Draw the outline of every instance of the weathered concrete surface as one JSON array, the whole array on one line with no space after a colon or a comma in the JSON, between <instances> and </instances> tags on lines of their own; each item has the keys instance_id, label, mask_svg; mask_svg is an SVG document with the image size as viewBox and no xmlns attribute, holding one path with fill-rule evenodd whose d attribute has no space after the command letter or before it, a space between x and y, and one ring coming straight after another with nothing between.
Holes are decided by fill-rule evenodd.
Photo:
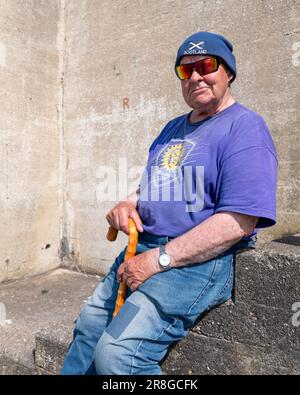
<instances>
[{"instance_id":1,"label":"weathered concrete surface","mask_svg":"<svg viewBox=\"0 0 300 395\"><path fill-rule=\"evenodd\" d=\"M0 375L35 375L36 373L36 369L34 368L29 368L23 365L16 363L14 360L2 355L0 355Z\"/></svg>"},{"instance_id":2,"label":"weathered concrete surface","mask_svg":"<svg viewBox=\"0 0 300 395\"><path fill-rule=\"evenodd\" d=\"M295 302L299 302L300 288L300 247L277 242L271 242L263 245L257 250L247 252L237 255L236 264L236 275L235 304L229 303L211 311L199 321L187 339L177 345L165 363L167 372L175 374L179 372L187 374L191 370L195 374L300 374L300 326L294 326L292 319L293 313L292 306ZM173 369L177 360L181 363L179 368Z\"/></svg>"},{"instance_id":3,"label":"weathered concrete surface","mask_svg":"<svg viewBox=\"0 0 300 395\"><path fill-rule=\"evenodd\" d=\"M211 311L197 323L187 337L172 348L162 365L163 371L168 374L300 374L300 351L299 336L300 326L293 325L292 318L292 303L299 301L299 282L300 246L293 247L279 243L269 243L257 251L238 255L236 265L237 269L236 278L236 291L235 304L229 302ZM42 331L36 335L36 358L38 371L42 374L57 374L60 369L64 356L71 338L71 330L62 325L57 325L55 331L51 328ZM280 303L272 296L280 292ZM295 295L291 297L291 290L295 291Z\"/></svg>"},{"instance_id":4,"label":"weathered concrete surface","mask_svg":"<svg viewBox=\"0 0 300 395\"><path fill-rule=\"evenodd\" d=\"M300 52L292 48L300 48L300 3L296 0L286 1L257 1L245 2L225 1L222 6L228 10L235 9L235 13L228 12L228 17L233 18L228 28L230 35L236 44L236 49L239 72L237 84L233 84L236 95L241 102L263 115L269 125L279 156L278 192L277 207L278 212L277 225L263 232L264 241L271 240L285 234L291 234L299 231L300 211L299 213L300 201L299 187L300 183L299 140L300 92L295 87L299 85L300 77ZM232 9L231 3L240 3ZM230 32L232 26L235 32ZM226 23L226 19L222 21Z\"/></svg>"},{"instance_id":5,"label":"weathered concrete surface","mask_svg":"<svg viewBox=\"0 0 300 395\"><path fill-rule=\"evenodd\" d=\"M90 276L85 274L73 272L62 269L58 269L45 274L26 279L15 281L0 285L0 300L6 305L6 324L0 327L0 364L8 367L4 369L4 372L11 371L12 364L8 363L13 359L17 364L32 370L35 369L33 354L35 347L35 336L38 332L43 330L51 332L56 339L56 344L62 337L64 344L68 344L71 339L74 320L77 316L87 297L92 293L95 286L101 279L97 276Z\"/></svg>"},{"instance_id":6,"label":"weathered concrete surface","mask_svg":"<svg viewBox=\"0 0 300 395\"><path fill-rule=\"evenodd\" d=\"M291 305L300 298L300 246L276 242L271 242L263 245L255 251L246 252L237 256L237 260L236 271L237 277L247 279L247 281L241 281L237 283L235 293L237 301L247 303L252 302L258 305L265 306L269 306L275 309L281 309L286 311L290 311Z\"/></svg>"},{"instance_id":7,"label":"weathered concrete surface","mask_svg":"<svg viewBox=\"0 0 300 395\"><path fill-rule=\"evenodd\" d=\"M220 375L300 375L300 352L295 351L289 352L279 350L264 346L258 347L244 343L230 342L223 339L201 336L192 332L172 350L163 366L164 370L166 374L179 374Z\"/></svg>"},{"instance_id":8,"label":"weathered concrete surface","mask_svg":"<svg viewBox=\"0 0 300 395\"><path fill-rule=\"evenodd\" d=\"M69 344L71 343L72 337L72 331L70 326L64 326L59 324L55 333L48 329L40 331L35 337L35 361L36 367L38 374L49 374L56 375L60 374L60 371L63 364L64 358L67 352Z\"/></svg>"},{"instance_id":9,"label":"weathered concrete surface","mask_svg":"<svg viewBox=\"0 0 300 395\"><path fill-rule=\"evenodd\" d=\"M56 39L58 33L60 10L60 1L9 0L0 2L0 96L1 100L0 115L0 208L1 212L0 231L0 281L46 271L58 265L57 253L59 245L60 204L59 199L59 169L60 165L59 148L60 141L57 114L60 99L59 58Z\"/></svg>"},{"instance_id":10,"label":"weathered concrete surface","mask_svg":"<svg viewBox=\"0 0 300 395\"><path fill-rule=\"evenodd\" d=\"M0 224L0 281L46 271L58 265L60 260L66 266L103 273L107 271L117 253L127 243L123 234L115 244L109 244L105 239L107 225L105 214L114 204L137 186L142 168L146 161L149 144L168 120L188 110L181 97L180 84L174 75L173 64L178 46L187 35L201 29L222 33L233 42L238 64L238 77L232 87L237 100L262 114L270 126L279 154L278 225L262 232L262 239L266 240L299 230L299 149L300 95L298 87L300 76L299 28L300 18L300 5L298 0L242 2L238 0L222 0L215 2L170 0L150 3L145 0L100 1L82 0L25 1L11 0L0 3L0 85L1 105L0 163L1 167L0 186L1 219ZM103 190L104 179L107 184L108 191Z\"/></svg>"},{"instance_id":11,"label":"weathered concrete surface","mask_svg":"<svg viewBox=\"0 0 300 395\"><path fill-rule=\"evenodd\" d=\"M100 1L65 0L65 22L66 40L64 102L64 133L68 164L67 176L68 184L66 220L68 227L67 237L73 261L86 269L105 272L124 243L124 239L112 245L105 241L107 226L105 215L115 202L126 195L126 185L130 191L138 184L139 166L145 165L149 144L168 120L188 110L181 96L180 84L173 71L173 63L178 46L186 36L200 29L222 33L233 41L238 64L238 77L233 86L234 95L242 103L259 112L267 120L279 152L278 225L261 233L261 239L266 241L284 234L299 231L299 209L300 205L299 188L299 149L300 97L299 89L300 67L296 66L297 52L293 48L294 42L300 42L300 4L297 0L279 1L260 1L242 2L238 0L210 1L184 1L176 0L150 3L145 0ZM104 180L107 182L112 202L101 190ZM126 175L126 165L132 174Z\"/></svg>"}]
</instances>

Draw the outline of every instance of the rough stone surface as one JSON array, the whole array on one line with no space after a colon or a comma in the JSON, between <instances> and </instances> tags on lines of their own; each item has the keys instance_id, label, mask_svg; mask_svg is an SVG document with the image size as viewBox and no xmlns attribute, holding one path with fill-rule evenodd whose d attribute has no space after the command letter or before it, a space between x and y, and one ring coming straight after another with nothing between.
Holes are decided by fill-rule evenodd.
<instances>
[{"instance_id":1,"label":"rough stone surface","mask_svg":"<svg viewBox=\"0 0 300 395\"><path fill-rule=\"evenodd\" d=\"M41 331L37 334L35 338L36 342L35 355L35 362L37 370L39 374L47 374L58 375L63 364L64 358L66 354L69 345L72 339L71 335L70 326L64 326L60 325L54 335L51 331ZM57 332L62 332L62 336Z\"/></svg>"},{"instance_id":2,"label":"rough stone surface","mask_svg":"<svg viewBox=\"0 0 300 395\"><path fill-rule=\"evenodd\" d=\"M194 328L194 332L198 332L208 337L220 338L237 342L250 344L258 347L263 344L285 351L298 349L300 350L299 328L292 326L292 315L291 304L288 310L276 309L271 306L259 305L249 302L248 304L236 302L236 305L220 307L212 311L200 321L200 323Z\"/></svg>"},{"instance_id":3,"label":"rough stone surface","mask_svg":"<svg viewBox=\"0 0 300 395\"><path fill-rule=\"evenodd\" d=\"M205 336L200 336L192 332L182 341L173 348L163 366L165 373L168 374L229 375L284 375L300 375L300 350L291 352L282 352L275 348L273 349L264 345L260 347L255 346L244 343L230 342L223 339L209 338Z\"/></svg>"},{"instance_id":4,"label":"rough stone surface","mask_svg":"<svg viewBox=\"0 0 300 395\"><path fill-rule=\"evenodd\" d=\"M34 368L30 368L21 364L18 363L14 360L6 356L0 354L0 375L36 375L37 373L36 369Z\"/></svg>"},{"instance_id":5,"label":"rough stone surface","mask_svg":"<svg viewBox=\"0 0 300 395\"><path fill-rule=\"evenodd\" d=\"M300 302L297 298L293 301L289 296L290 289L296 289L299 285L299 268L296 272L300 246L292 246L281 243L268 243L256 251L238 255L236 263L237 270L236 287L240 291L236 293L235 304L231 301L211 311L199 320L186 338L171 349L162 365L165 374L300 374L300 362L299 325L293 325L291 303ZM92 276L60 269L43 276L6 284L0 286L0 296L7 306L7 319L12 321L5 325L0 333L1 355L17 362L16 367L6 359L3 370L4 374L20 368L18 375L23 373L22 366L31 370L36 369L37 374L59 374L65 354L72 338L74 322L84 302L99 281L99 277ZM276 281L276 288L281 290L282 303L278 304L271 296L273 291L271 284ZM260 296L258 300L249 290L254 287ZM272 265L268 263L272 256ZM33 358L33 349L35 357L35 364ZM260 290L265 287L264 293Z\"/></svg>"},{"instance_id":6,"label":"rough stone surface","mask_svg":"<svg viewBox=\"0 0 300 395\"><path fill-rule=\"evenodd\" d=\"M55 348L62 337L64 344L68 344L71 338L74 321L77 316L87 297L92 293L95 286L101 279L97 276L90 276L85 274L73 272L62 269L58 269L43 275L36 276L28 279L20 280L0 285L0 300L6 305L6 324L0 327L0 355L4 355L11 360L30 369L35 367L34 361L35 337L39 331L50 331L55 338Z\"/></svg>"},{"instance_id":7,"label":"rough stone surface","mask_svg":"<svg viewBox=\"0 0 300 395\"><path fill-rule=\"evenodd\" d=\"M271 307L275 309L282 309L289 312L293 303L299 299L300 291L300 250L299 246L277 242L273 242L265 244L256 250L244 253L237 256L236 269L237 278L244 280L236 282L236 287L235 296L237 301L259 304Z\"/></svg>"},{"instance_id":8,"label":"rough stone surface","mask_svg":"<svg viewBox=\"0 0 300 395\"><path fill-rule=\"evenodd\" d=\"M276 280L282 291L282 298L289 302L289 287L285 288L286 278L294 279L294 283L289 283L291 288L297 287L299 282L297 276L291 276L298 262L299 246L290 246L280 243L269 243L258 250L238 256L236 264L237 268L237 289L241 289L236 295L235 303L227 303L213 310L199 320L187 337L172 348L162 366L165 374L300 374L299 359L300 355L299 336L299 327L293 326L291 320L292 313L290 305L281 304L277 307L266 289L259 300L253 299L249 289L255 286L259 291L264 284L272 290L268 282L274 270L278 272ZM1 328L0 336L2 369L2 374L27 374L26 371L41 374L58 374L71 339L75 320L84 302L99 281L99 277L60 269L43 276L39 276L29 279L0 285L0 299L5 301L7 309L7 324ZM266 264L271 256L276 263L276 267ZM285 267L285 277L281 274L280 267ZM254 259L258 253L261 259ZM11 360L17 361L15 367Z\"/></svg>"}]
</instances>

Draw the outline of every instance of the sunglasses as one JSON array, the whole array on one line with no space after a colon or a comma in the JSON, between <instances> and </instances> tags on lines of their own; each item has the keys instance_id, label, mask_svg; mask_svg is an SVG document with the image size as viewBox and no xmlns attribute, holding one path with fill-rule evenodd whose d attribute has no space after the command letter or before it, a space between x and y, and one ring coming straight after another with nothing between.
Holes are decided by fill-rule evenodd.
<instances>
[{"instance_id":1,"label":"sunglasses","mask_svg":"<svg viewBox=\"0 0 300 395\"><path fill-rule=\"evenodd\" d=\"M183 64L176 67L176 73L179 79L182 80L189 79L191 76L194 70L196 70L196 72L202 76L205 75L215 72L218 70L219 66L222 62L221 59L213 57L207 57L209 58L202 59L193 63Z\"/></svg>"}]
</instances>

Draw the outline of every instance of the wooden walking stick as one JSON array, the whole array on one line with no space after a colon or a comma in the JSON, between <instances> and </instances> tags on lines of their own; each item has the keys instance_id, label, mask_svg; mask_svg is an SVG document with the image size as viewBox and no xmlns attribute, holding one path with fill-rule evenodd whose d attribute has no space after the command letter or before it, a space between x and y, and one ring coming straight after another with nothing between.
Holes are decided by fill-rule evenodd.
<instances>
[{"instance_id":1,"label":"wooden walking stick","mask_svg":"<svg viewBox=\"0 0 300 395\"><path fill-rule=\"evenodd\" d=\"M128 227L129 225L129 239L127 247L125 256L125 260L129 259L135 255L138 241L138 234L135 223L134 223L133 219L129 218ZM127 286L125 282L121 282L119 286L117 298L113 315L114 318L124 303L127 291ZM107 234L107 238L110 242L116 240L117 236L118 230L112 227L110 227Z\"/></svg>"}]
</instances>

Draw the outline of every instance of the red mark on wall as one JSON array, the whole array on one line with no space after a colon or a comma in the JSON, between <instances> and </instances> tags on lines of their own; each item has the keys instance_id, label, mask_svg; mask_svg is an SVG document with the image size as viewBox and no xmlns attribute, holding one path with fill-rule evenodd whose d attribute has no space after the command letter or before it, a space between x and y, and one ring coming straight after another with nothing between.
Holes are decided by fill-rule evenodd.
<instances>
[{"instance_id":1,"label":"red mark on wall","mask_svg":"<svg viewBox=\"0 0 300 395\"><path fill-rule=\"evenodd\" d=\"M129 99L128 97L124 97L123 100L123 110L128 109L129 109Z\"/></svg>"}]
</instances>

